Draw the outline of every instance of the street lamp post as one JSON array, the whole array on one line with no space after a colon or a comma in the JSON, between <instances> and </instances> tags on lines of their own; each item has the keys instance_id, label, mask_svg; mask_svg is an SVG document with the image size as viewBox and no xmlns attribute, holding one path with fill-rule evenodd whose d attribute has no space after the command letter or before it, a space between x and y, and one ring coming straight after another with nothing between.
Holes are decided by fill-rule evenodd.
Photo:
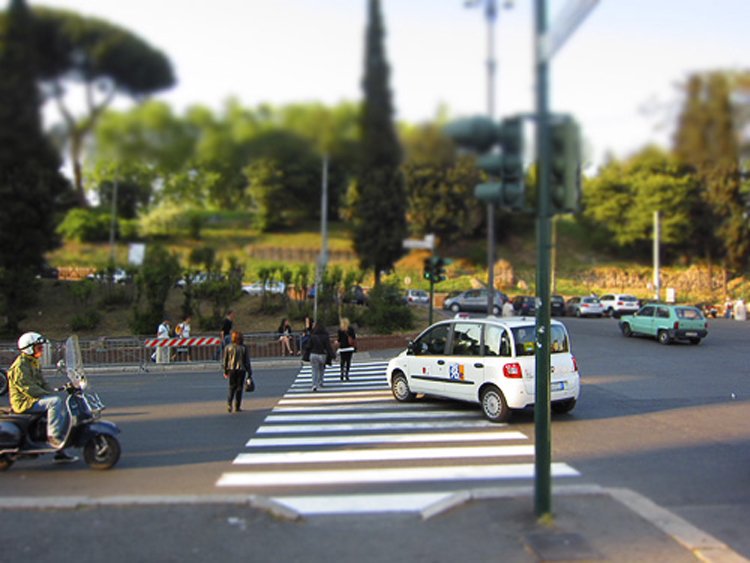
<instances>
[{"instance_id":1,"label":"street lamp post","mask_svg":"<svg viewBox=\"0 0 750 563\"><path fill-rule=\"evenodd\" d=\"M490 119L494 119L495 107L495 92L496 70L495 47L495 24L498 12L496 0L465 0L465 7L475 7L484 2L487 27L487 114ZM487 311L488 315L492 315L494 304L494 279L495 245L495 203L487 203L487 228L488 232L487 247L488 277L488 294ZM512 1L506 0L502 7L508 8L512 7Z\"/></svg>"}]
</instances>

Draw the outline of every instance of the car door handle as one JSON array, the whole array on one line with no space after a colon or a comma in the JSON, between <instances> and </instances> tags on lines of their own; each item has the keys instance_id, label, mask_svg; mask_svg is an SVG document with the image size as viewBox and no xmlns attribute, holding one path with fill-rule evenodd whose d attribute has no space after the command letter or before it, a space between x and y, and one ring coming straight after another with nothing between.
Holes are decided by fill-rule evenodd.
<instances>
[{"instance_id":1,"label":"car door handle","mask_svg":"<svg viewBox=\"0 0 750 563\"><path fill-rule=\"evenodd\" d=\"M445 363L445 361L443 360L438 360L437 363L439 365L444 365Z\"/></svg>"},{"instance_id":2,"label":"car door handle","mask_svg":"<svg viewBox=\"0 0 750 563\"><path fill-rule=\"evenodd\" d=\"M476 368L483 368L485 364L478 362L474 364L475 369Z\"/></svg>"}]
</instances>

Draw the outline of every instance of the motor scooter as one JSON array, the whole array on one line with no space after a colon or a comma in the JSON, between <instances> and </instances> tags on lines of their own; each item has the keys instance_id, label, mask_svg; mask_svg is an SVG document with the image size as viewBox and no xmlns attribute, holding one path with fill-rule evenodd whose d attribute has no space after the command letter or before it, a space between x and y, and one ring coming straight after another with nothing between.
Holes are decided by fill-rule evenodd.
<instances>
[{"instance_id":1,"label":"motor scooter","mask_svg":"<svg viewBox=\"0 0 750 563\"><path fill-rule=\"evenodd\" d=\"M77 336L68 337L65 346L65 355L64 366L69 381L56 391L66 391L65 403L68 421L62 448L82 448L83 459L90 468L102 470L111 468L118 462L121 452L120 443L116 436L121 431L114 423L101 419L101 412L105 408L97 394L84 392L90 387L85 375ZM20 414L6 411L0 414L0 471L8 469L15 461L25 458L34 458L45 454L56 453L59 449L52 448L47 442L47 413L28 413Z\"/></svg>"}]
</instances>

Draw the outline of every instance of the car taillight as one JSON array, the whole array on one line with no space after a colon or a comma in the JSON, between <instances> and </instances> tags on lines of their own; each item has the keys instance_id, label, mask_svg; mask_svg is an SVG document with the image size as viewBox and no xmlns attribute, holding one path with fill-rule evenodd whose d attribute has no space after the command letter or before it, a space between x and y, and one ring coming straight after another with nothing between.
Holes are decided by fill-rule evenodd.
<instances>
[{"instance_id":1,"label":"car taillight","mask_svg":"<svg viewBox=\"0 0 750 563\"><path fill-rule=\"evenodd\" d=\"M503 366L503 373L504 377L509 378L522 378L522 371L521 367L519 363L508 363Z\"/></svg>"},{"instance_id":2,"label":"car taillight","mask_svg":"<svg viewBox=\"0 0 750 563\"><path fill-rule=\"evenodd\" d=\"M675 321L673 325L673 329L675 330L679 330L679 321Z\"/></svg>"},{"instance_id":3,"label":"car taillight","mask_svg":"<svg viewBox=\"0 0 750 563\"><path fill-rule=\"evenodd\" d=\"M571 356L573 364L573 368L575 372L578 372L578 368L577 361L575 357L576 356Z\"/></svg>"}]
</instances>

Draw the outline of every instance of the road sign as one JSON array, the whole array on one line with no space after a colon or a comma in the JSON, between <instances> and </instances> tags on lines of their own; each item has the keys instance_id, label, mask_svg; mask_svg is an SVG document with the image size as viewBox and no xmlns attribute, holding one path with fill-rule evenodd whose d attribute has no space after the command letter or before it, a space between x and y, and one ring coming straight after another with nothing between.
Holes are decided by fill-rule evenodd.
<instances>
[{"instance_id":1,"label":"road sign","mask_svg":"<svg viewBox=\"0 0 750 563\"><path fill-rule=\"evenodd\" d=\"M559 13L552 25L545 34L539 38L540 44L540 59L545 62L549 61L562 46L599 2L599 0L570 0Z\"/></svg>"},{"instance_id":2,"label":"road sign","mask_svg":"<svg viewBox=\"0 0 750 563\"><path fill-rule=\"evenodd\" d=\"M410 249L423 249L434 250L435 244L435 234L428 234L422 239L403 239L403 248Z\"/></svg>"}]
</instances>

